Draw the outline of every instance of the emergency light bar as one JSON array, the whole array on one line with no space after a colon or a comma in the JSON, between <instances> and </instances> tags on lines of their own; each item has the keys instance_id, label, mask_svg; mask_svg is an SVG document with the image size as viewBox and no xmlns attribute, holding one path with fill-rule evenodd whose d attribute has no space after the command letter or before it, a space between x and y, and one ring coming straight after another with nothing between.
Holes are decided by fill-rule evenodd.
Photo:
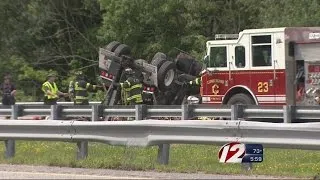
<instances>
[{"instance_id":1,"label":"emergency light bar","mask_svg":"<svg viewBox=\"0 0 320 180\"><path fill-rule=\"evenodd\" d=\"M238 39L239 35L240 34L216 34L215 36L215 40L220 39L226 39L224 40L229 39Z\"/></svg>"}]
</instances>

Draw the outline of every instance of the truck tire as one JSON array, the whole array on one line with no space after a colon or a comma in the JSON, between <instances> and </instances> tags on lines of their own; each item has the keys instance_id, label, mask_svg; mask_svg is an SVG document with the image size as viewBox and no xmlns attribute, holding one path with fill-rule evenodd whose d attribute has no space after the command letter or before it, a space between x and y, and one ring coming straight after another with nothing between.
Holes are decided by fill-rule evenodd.
<instances>
[{"instance_id":1,"label":"truck tire","mask_svg":"<svg viewBox=\"0 0 320 180\"><path fill-rule=\"evenodd\" d=\"M175 61L178 70L179 70L187 74L194 76L198 76L200 73L202 69L202 64L196 60L195 59L183 58L177 58Z\"/></svg>"},{"instance_id":2,"label":"truck tire","mask_svg":"<svg viewBox=\"0 0 320 180\"><path fill-rule=\"evenodd\" d=\"M238 93L240 94L236 94L231 97L227 103L227 105L242 104L250 105L254 105L255 103L253 99L249 96L248 95L243 93Z\"/></svg>"},{"instance_id":3,"label":"truck tire","mask_svg":"<svg viewBox=\"0 0 320 180\"><path fill-rule=\"evenodd\" d=\"M116 49L121 43L117 41L112 41L112 42L108 44L105 48L105 49L109 51L114 52Z\"/></svg>"},{"instance_id":4,"label":"truck tire","mask_svg":"<svg viewBox=\"0 0 320 180\"><path fill-rule=\"evenodd\" d=\"M176 73L176 67L174 63L170 61L165 61L159 69L158 74L158 87L160 91L166 91L166 90L171 88L174 85Z\"/></svg>"},{"instance_id":5,"label":"truck tire","mask_svg":"<svg viewBox=\"0 0 320 180\"><path fill-rule=\"evenodd\" d=\"M157 52L152 59L151 64L157 67L158 71L159 69L166 60L167 60L167 56L163 53L161 52Z\"/></svg>"},{"instance_id":6,"label":"truck tire","mask_svg":"<svg viewBox=\"0 0 320 180\"><path fill-rule=\"evenodd\" d=\"M114 52L116 56L120 56L119 57L123 55L130 55L131 51L131 48L128 46L124 44L119 45L117 48L116 48Z\"/></svg>"}]
</instances>

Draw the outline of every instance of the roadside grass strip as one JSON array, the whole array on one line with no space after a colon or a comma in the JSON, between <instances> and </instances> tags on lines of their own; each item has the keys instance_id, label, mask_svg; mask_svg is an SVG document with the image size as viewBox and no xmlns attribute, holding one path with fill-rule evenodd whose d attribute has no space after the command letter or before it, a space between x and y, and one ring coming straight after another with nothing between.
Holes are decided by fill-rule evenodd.
<instances>
[{"instance_id":1,"label":"roadside grass strip","mask_svg":"<svg viewBox=\"0 0 320 180\"><path fill-rule=\"evenodd\" d=\"M218 174L233 174L256 175L263 175L295 177L313 177L320 174L320 151L273 149L264 149L264 162L253 164L253 169L249 171L245 171L240 164L221 164L218 160L218 155L219 147L207 145L171 145L170 150L170 154L169 165L159 165L157 162L157 152L158 150L156 146L143 148L139 147L133 147L113 146L97 143L89 143L89 154L86 160L76 160L76 143L33 141L16 141L16 154L14 158L10 159L5 159L4 155L5 147L3 142L0 146L0 163L5 164L18 164L60 166L90 168L120 169L125 170L154 170L156 171L194 173L200 172Z\"/></svg>"}]
</instances>

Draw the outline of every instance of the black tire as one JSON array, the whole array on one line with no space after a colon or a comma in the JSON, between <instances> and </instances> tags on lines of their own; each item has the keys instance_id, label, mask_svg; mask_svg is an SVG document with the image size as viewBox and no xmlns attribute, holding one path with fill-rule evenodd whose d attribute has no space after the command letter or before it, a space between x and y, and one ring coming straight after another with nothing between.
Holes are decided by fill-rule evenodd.
<instances>
[{"instance_id":1,"label":"black tire","mask_svg":"<svg viewBox=\"0 0 320 180\"><path fill-rule=\"evenodd\" d=\"M240 94L236 94L234 95L228 100L227 105L241 104L250 105L255 105L255 103L253 99L249 96L248 95L243 93L238 93Z\"/></svg>"},{"instance_id":2,"label":"black tire","mask_svg":"<svg viewBox=\"0 0 320 180\"><path fill-rule=\"evenodd\" d=\"M161 52L157 52L152 59L151 64L157 67L158 71L159 69L166 60L167 60L167 56L163 53Z\"/></svg>"},{"instance_id":3,"label":"black tire","mask_svg":"<svg viewBox=\"0 0 320 180\"><path fill-rule=\"evenodd\" d=\"M121 43L117 41L113 41L110 43L106 46L105 45L105 49L109 51L114 52L116 49Z\"/></svg>"},{"instance_id":4,"label":"black tire","mask_svg":"<svg viewBox=\"0 0 320 180\"><path fill-rule=\"evenodd\" d=\"M171 88L175 83L176 69L176 67L174 63L170 61L165 61L159 69L158 74L158 87L160 91L165 91Z\"/></svg>"},{"instance_id":5,"label":"black tire","mask_svg":"<svg viewBox=\"0 0 320 180\"><path fill-rule=\"evenodd\" d=\"M130 55L131 51L131 48L128 46L124 44L119 45L117 48L116 48L114 52L116 56L120 56L119 57L123 55Z\"/></svg>"},{"instance_id":6,"label":"black tire","mask_svg":"<svg viewBox=\"0 0 320 180\"><path fill-rule=\"evenodd\" d=\"M202 64L196 60L195 59L187 58L181 57L183 58L177 58L175 61L178 70L179 70L187 74L189 74L193 76L198 76L200 73L202 69Z\"/></svg>"}]
</instances>

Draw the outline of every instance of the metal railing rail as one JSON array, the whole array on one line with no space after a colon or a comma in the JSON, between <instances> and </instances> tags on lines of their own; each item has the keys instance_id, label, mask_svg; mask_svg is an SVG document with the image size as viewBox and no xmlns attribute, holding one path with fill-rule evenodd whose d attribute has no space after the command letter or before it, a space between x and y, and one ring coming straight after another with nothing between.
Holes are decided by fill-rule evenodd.
<instances>
[{"instance_id":1,"label":"metal railing rail","mask_svg":"<svg viewBox=\"0 0 320 180\"><path fill-rule=\"evenodd\" d=\"M92 118L92 121L97 121L101 117L107 116L110 117L134 117L139 120L147 118L158 117L179 117L184 120L191 119L195 117L223 117L231 119L244 119L248 120L255 119L265 120L275 119L279 122L284 122L288 123L306 121L320 122L320 106L273 106L267 107L263 106L243 105L221 106L205 105L173 105L169 106L165 105L147 105L125 106L103 106L99 104L94 104L94 102L90 105L77 106L66 104L60 104L51 106L39 104L19 104L12 106L0 106L0 116L13 116L18 117L28 115L50 116L52 119L61 120L67 117L75 117L80 116Z\"/></svg>"},{"instance_id":2,"label":"metal railing rail","mask_svg":"<svg viewBox=\"0 0 320 180\"><path fill-rule=\"evenodd\" d=\"M317 137L320 132L320 123L278 123L250 122L237 120L229 121L220 120L212 121L200 121L196 120L182 121L145 120L137 121L104 121L100 122L68 121L51 120L43 121L31 121L16 120L12 121L0 121L0 140L6 140L6 156L11 158L14 154L14 149L8 149L14 146L14 140L45 140L58 141L77 142L78 146L78 158L85 158L87 155L88 147L84 148L84 144L91 142L99 142L112 145L133 146L159 146L158 161L163 164L168 164L169 158L169 144L211 144L220 145L228 142L257 143L262 144L266 147L281 148L288 148L318 150L320 149L320 139Z\"/></svg>"},{"instance_id":3,"label":"metal railing rail","mask_svg":"<svg viewBox=\"0 0 320 180\"><path fill-rule=\"evenodd\" d=\"M99 121L101 117L107 116L110 117L135 117L136 120L141 120L156 117L179 117L183 120L189 120L195 117L203 116L218 117L226 117L233 120L244 120L252 121L252 118L259 118L254 120L260 121L263 119L277 119L277 122L282 122L289 124L293 122L297 122L301 121L305 123L309 121L320 122L320 106L272 106L268 107L239 105L225 106L199 105L186 105L162 106L158 105L150 106L146 105L126 106L102 106L98 104L94 104L81 106L77 106L66 104L60 104L51 106L47 106L40 104L22 104L24 103L11 106L0 106L0 115L5 116L11 116L11 119L16 120L21 116L30 115L50 116L50 119L55 120L64 120L71 117L76 117L80 116L89 118L93 121ZM165 139L159 147L159 153L166 154L159 157L165 157L158 161L163 163L167 163L169 150L169 143L178 142L180 141L172 141ZM88 142L84 140L77 143L79 150L78 158L83 158L87 156ZM15 150L15 140L5 140L6 148L6 157L13 157ZM43 121L36 121L35 124L46 123ZM224 121L229 124L235 121ZM197 127L191 131L194 132L198 130ZM256 139L257 144L260 139ZM114 123L123 123L121 122L111 122ZM261 129L260 133L265 130ZM99 122L91 122L95 124ZM277 134L275 131L273 134ZM276 126L280 123L274 125ZM48 139L49 137L44 138Z\"/></svg>"}]
</instances>

